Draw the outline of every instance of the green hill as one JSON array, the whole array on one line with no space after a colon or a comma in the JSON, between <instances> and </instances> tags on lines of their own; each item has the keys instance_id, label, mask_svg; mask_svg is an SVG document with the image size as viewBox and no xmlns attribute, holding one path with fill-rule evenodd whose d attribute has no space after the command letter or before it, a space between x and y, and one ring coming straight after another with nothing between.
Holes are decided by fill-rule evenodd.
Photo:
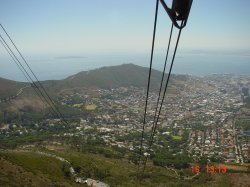
<instances>
[{"instance_id":1,"label":"green hill","mask_svg":"<svg viewBox=\"0 0 250 187\"><path fill-rule=\"evenodd\" d=\"M123 64L123 65L104 67L98 69L87 71L83 71L77 74L70 76L63 80L57 81L44 81L43 83L49 90L58 91L65 89L76 88L83 88L81 87L90 88L88 87L95 88L102 88L106 89L110 88L123 87L133 86L138 87L145 87L146 89L148 78L148 73L149 69L147 68L132 64ZM162 72L152 69L151 77L151 81L150 88L153 89L159 88ZM179 81L182 81L186 79L186 75L171 75L170 82L175 83Z\"/></svg>"},{"instance_id":2,"label":"green hill","mask_svg":"<svg viewBox=\"0 0 250 187\"><path fill-rule=\"evenodd\" d=\"M40 81L49 91L53 92L57 92L66 89L81 87L90 88L110 88L131 86L140 87L146 87L148 78L148 68L132 64L123 64L123 65L104 67L98 69L87 71L83 71L74 75L70 76L65 79L61 80L54 80ZM25 83L17 82L4 79L0 78L0 96L7 96L16 93L21 87L25 86ZM158 88L160 83L161 77L161 72L153 69L151 77L151 88ZM176 81L185 79L185 75L171 75L171 81Z\"/></svg>"},{"instance_id":3,"label":"green hill","mask_svg":"<svg viewBox=\"0 0 250 187\"><path fill-rule=\"evenodd\" d=\"M124 87L128 86L143 87L147 87L148 72L148 68L143 67L132 64L123 64L123 65L104 67L98 69L87 71L83 71L74 75L70 76L64 80L54 81L44 81L43 83L47 89L55 91L59 91L65 89L86 87L87 88L91 87L92 88L106 88ZM159 87L160 82L161 74L158 70L152 70L151 83L151 87L154 88Z\"/></svg>"},{"instance_id":4,"label":"green hill","mask_svg":"<svg viewBox=\"0 0 250 187\"><path fill-rule=\"evenodd\" d=\"M131 64L125 64L123 65L115 66L99 68L99 69L89 71L81 72L75 75L69 77L65 80L69 83L73 83L73 85L80 86L84 85L85 86L94 86L102 88L110 88L114 87L127 86L146 87L147 83L148 72L148 68L146 68ZM152 70L152 79L151 79L153 86L160 78L160 72L156 71L157 70Z\"/></svg>"}]
</instances>

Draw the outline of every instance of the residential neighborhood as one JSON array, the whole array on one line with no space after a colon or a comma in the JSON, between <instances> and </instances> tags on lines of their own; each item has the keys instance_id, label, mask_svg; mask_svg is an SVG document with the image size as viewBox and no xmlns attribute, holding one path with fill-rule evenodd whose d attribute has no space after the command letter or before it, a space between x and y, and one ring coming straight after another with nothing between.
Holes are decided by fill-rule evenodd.
<instances>
[{"instance_id":1,"label":"residential neighborhood","mask_svg":"<svg viewBox=\"0 0 250 187\"><path fill-rule=\"evenodd\" d=\"M180 154L186 151L194 161L198 161L204 156L210 161L245 164L250 162L250 142L249 131L244 129L243 123L250 124L250 110L243 107L245 98L249 95L249 78L226 75L218 75L203 77L188 76L183 76L183 80L170 85L158 120L154 146L161 148L162 146L174 154ZM93 89L86 91L68 90L60 94L60 98L59 102L63 105L79 111L85 111L85 115L81 116L73 116L69 119L70 125L66 127L61 125L61 119L48 119L42 123L37 122L28 126L23 124L11 123L12 124L4 123L0 125L0 135L8 137L12 135L19 136L30 133L43 132L50 130L54 135L55 139L61 137L83 137L80 139L86 143L96 141L109 147L117 147L126 149L132 151L138 150L140 140L138 134L140 134L142 129L142 123L145 101L145 89L130 86L132 87L122 87L110 89ZM157 90L153 90L149 96L145 129L146 133L150 132L154 119L156 105L158 96ZM53 141L47 141L48 144L60 144L64 142ZM147 142L144 140L143 149L146 154L147 148Z\"/></svg>"}]
</instances>

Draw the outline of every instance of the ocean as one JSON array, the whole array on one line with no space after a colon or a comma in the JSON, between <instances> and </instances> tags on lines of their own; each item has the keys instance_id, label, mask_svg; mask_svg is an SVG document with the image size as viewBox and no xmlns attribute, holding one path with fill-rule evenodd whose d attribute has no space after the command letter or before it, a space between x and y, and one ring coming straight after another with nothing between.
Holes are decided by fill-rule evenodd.
<instances>
[{"instance_id":1,"label":"ocean","mask_svg":"<svg viewBox=\"0 0 250 187\"><path fill-rule=\"evenodd\" d=\"M130 54L100 55L88 54L90 55L66 56L38 55L28 56L24 56L32 69L37 76L39 80L56 80L63 79L69 76L77 73L81 71L86 71L106 66L113 66L127 63L131 63L145 67L149 67L149 62L150 58L149 54ZM216 53L188 52L179 52L176 57L173 68L173 73L178 74L185 74L201 76L215 74L223 74L250 75L250 55L246 54ZM1 66L0 71L0 77L18 81L26 81L25 78L9 56L4 57L0 57L0 62ZM162 70L164 62L165 56L159 54L155 54L153 62L153 69Z\"/></svg>"}]
</instances>

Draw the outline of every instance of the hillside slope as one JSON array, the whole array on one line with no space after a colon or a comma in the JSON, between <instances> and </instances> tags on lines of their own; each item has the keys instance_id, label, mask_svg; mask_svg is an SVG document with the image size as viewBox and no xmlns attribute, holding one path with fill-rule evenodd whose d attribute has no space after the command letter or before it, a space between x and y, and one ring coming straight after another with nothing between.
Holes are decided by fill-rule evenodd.
<instances>
[{"instance_id":1,"label":"hillside slope","mask_svg":"<svg viewBox=\"0 0 250 187\"><path fill-rule=\"evenodd\" d=\"M144 87L147 85L148 69L149 68L146 68L131 64L124 64L117 66L105 67L94 70L89 71L81 72L73 76L68 77L65 81L69 82L73 85L77 85L79 86L83 85L88 86L94 86L102 88L107 88L123 86L129 86ZM151 78L152 83L153 83L157 82L155 81L160 78L160 74L157 70L152 70L152 80Z\"/></svg>"},{"instance_id":2,"label":"hillside slope","mask_svg":"<svg viewBox=\"0 0 250 187\"><path fill-rule=\"evenodd\" d=\"M75 177L83 176L87 176L96 180L100 180L112 186L128 187L132 187L136 186L140 187L155 186L171 186L176 187L180 186L195 187L201 186L206 187L237 186L246 186L249 182L249 174L245 173L239 173L235 172L222 174L210 175L206 173L201 173L192 180L176 178L175 171L167 168L159 167L148 164L145 171L143 180L139 183L136 180L136 176L137 166L125 160L104 157L101 155L89 154L77 152L73 150L61 147L59 150L53 150L52 154L58 155L70 161L69 165L65 165L65 163L53 157L42 155L32 151L12 150L0 150L0 186L62 186L86 186L75 183ZM79 169L75 176L66 175L68 170L69 166L72 166ZM239 179L237 184L237 179Z\"/></svg>"},{"instance_id":3,"label":"hillside slope","mask_svg":"<svg viewBox=\"0 0 250 187\"><path fill-rule=\"evenodd\" d=\"M51 92L57 92L66 89L74 88L78 87L97 88L104 88L109 89L107 88L124 87L130 86L141 87L146 87L148 79L148 68L147 68L132 64L123 64L123 65L104 67L98 69L87 71L83 71L76 74L68 77L62 80L53 80L41 81L44 86ZM0 78L0 96L7 96L18 91L21 87L25 86L25 83L17 82ZM161 72L153 69L151 76L151 88L158 88L160 83L161 77ZM171 80L169 81L175 82L179 80L183 79L184 75L171 75Z\"/></svg>"},{"instance_id":4,"label":"hillside slope","mask_svg":"<svg viewBox=\"0 0 250 187\"><path fill-rule=\"evenodd\" d=\"M10 97L8 96L16 95L20 88L25 87L27 84L26 83L18 82L10 80L4 79L5 78L0 78L0 99Z\"/></svg>"},{"instance_id":5,"label":"hillside slope","mask_svg":"<svg viewBox=\"0 0 250 187\"><path fill-rule=\"evenodd\" d=\"M76 74L68 77L65 79L57 81L44 81L43 83L48 90L55 91L59 91L65 89L80 87L102 88L105 89L119 87L135 86L136 87L147 87L148 72L148 68L143 67L132 64L123 64L123 65L104 67L98 69L87 71L83 71ZM159 86L161 74L158 70L152 70L151 83L153 89Z\"/></svg>"}]
</instances>

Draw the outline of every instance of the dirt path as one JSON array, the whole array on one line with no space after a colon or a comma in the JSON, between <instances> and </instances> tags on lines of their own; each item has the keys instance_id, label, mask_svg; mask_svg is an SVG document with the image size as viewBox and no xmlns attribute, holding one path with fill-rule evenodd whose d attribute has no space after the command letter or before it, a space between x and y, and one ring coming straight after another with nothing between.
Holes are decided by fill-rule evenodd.
<instances>
[{"instance_id":1,"label":"dirt path","mask_svg":"<svg viewBox=\"0 0 250 187\"><path fill-rule=\"evenodd\" d=\"M0 99L0 103L10 101L13 99L14 99L23 93L24 89L31 87L31 85L28 85L19 89L16 95L10 96L8 98Z\"/></svg>"}]
</instances>

